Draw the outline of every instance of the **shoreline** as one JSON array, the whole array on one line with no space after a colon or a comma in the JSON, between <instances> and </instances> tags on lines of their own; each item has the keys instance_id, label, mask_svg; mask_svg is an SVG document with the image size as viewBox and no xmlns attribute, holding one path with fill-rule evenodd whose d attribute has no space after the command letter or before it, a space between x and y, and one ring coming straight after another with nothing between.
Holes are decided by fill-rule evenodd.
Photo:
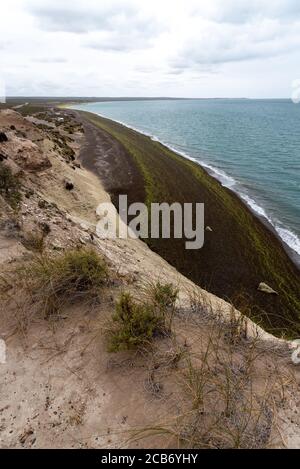
<instances>
[{"instance_id":1,"label":"shoreline","mask_svg":"<svg viewBox=\"0 0 300 469\"><path fill-rule=\"evenodd\" d=\"M71 105L66 105L65 108L77 111L90 112L95 115L104 119L110 120L148 138L152 141L158 143L179 156L187 159L198 165L211 177L218 181L222 187L227 189L237 196L242 203L247 207L256 218L264 224L264 226L272 232L280 242L290 259L300 271L300 252L296 251L283 237L278 230L275 223L268 215L265 209L256 203L255 199L242 192L234 189L237 181L231 176L220 170L193 157L188 154L173 147L160 139L156 136L116 119L112 119L100 113L75 108L76 104ZM298 236L292 231L283 226L280 229L287 231L291 237L295 236L299 242ZM234 182L229 185L222 182L222 178L225 178ZM85 105L89 103L81 103ZM257 209L254 208L255 205Z\"/></svg>"}]
</instances>

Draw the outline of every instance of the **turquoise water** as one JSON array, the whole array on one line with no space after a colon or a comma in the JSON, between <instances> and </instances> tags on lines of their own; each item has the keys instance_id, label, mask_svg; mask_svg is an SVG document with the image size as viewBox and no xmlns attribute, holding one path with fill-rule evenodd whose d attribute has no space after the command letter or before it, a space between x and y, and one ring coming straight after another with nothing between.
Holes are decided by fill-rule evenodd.
<instances>
[{"instance_id":1,"label":"turquoise water","mask_svg":"<svg viewBox=\"0 0 300 469\"><path fill-rule=\"evenodd\" d=\"M288 100L187 100L171 101L148 101L91 103L83 105L76 105L77 109L86 110L118 121L149 135L186 156L195 160L205 167L226 186L238 193L252 209L269 220L280 236L294 251L300 255L300 105L296 105Z\"/></svg>"}]
</instances>

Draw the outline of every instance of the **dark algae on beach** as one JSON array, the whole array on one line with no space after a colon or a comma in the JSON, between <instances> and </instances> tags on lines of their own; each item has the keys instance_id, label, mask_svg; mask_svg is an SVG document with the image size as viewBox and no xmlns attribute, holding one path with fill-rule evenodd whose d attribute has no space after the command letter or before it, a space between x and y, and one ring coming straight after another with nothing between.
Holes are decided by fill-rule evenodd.
<instances>
[{"instance_id":1,"label":"dark algae on beach","mask_svg":"<svg viewBox=\"0 0 300 469\"><path fill-rule=\"evenodd\" d=\"M177 154L161 144L139 133L113 121L85 112L79 112L83 119L88 121L117 140L122 147L135 176L125 188L129 201L144 202L149 206L154 202L205 203L205 225L212 229L205 231L205 246L199 250L185 250L185 239L149 239L145 240L151 249L159 254L178 270L197 284L220 297L231 302L239 309L267 330L279 336L294 337L300 335L300 278L299 271L287 254L279 240L248 208L234 193L225 188L199 165ZM270 295L257 290L260 282L265 282L276 291L279 295ZM95 165L95 169L101 178L101 170ZM141 180L145 189L141 191ZM119 174L115 174L116 181Z\"/></svg>"}]
</instances>

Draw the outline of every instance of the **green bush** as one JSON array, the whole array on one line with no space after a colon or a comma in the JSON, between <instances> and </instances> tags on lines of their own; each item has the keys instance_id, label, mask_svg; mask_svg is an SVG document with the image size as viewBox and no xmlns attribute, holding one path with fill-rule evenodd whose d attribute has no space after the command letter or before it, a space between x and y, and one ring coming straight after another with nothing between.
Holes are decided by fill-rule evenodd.
<instances>
[{"instance_id":1,"label":"green bush","mask_svg":"<svg viewBox=\"0 0 300 469\"><path fill-rule=\"evenodd\" d=\"M60 312L61 308L77 300L91 300L96 298L99 294L99 290L105 283L108 277L106 263L93 249L83 248L76 250L71 250L59 256L42 255L34 260L23 272L25 275L30 294L34 302L39 304L45 317L49 317L51 314Z\"/></svg>"},{"instance_id":2,"label":"green bush","mask_svg":"<svg viewBox=\"0 0 300 469\"><path fill-rule=\"evenodd\" d=\"M174 307L178 296L178 289L175 289L173 285L169 283L163 284L162 284L158 281L157 283L150 287L150 293L155 303L163 308L167 308Z\"/></svg>"},{"instance_id":3,"label":"green bush","mask_svg":"<svg viewBox=\"0 0 300 469\"><path fill-rule=\"evenodd\" d=\"M16 209L18 206L21 200L20 187L20 183L18 178L12 174L11 170L0 161L0 193L4 198L11 206L12 208Z\"/></svg>"},{"instance_id":4,"label":"green bush","mask_svg":"<svg viewBox=\"0 0 300 469\"><path fill-rule=\"evenodd\" d=\"M148 345L152 341L155 336L170 334L170 330L167 324L166 318L166 311L149 303L139 303L134 301L130 293L123 293L119 301L116 306L116 310L112 321L117 325L109 330L109 344L108 351L115 352L122 350L129 350Z\"/></svg>"}]
</instances>

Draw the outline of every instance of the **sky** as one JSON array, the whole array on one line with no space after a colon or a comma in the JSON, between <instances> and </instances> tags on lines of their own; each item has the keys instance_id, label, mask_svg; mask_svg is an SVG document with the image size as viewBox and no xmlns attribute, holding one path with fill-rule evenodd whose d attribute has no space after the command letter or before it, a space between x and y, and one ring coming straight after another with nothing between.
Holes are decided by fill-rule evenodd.
<instances>
[{"instance_id":1,"label":"sky","mask_svg":"<svg viewBox=\"0 0 300 469\"><path fill-rule=\"evenodd\" d=\"M293 86L300 78L300 0L86 0L10 0L1 3L0 42L0 82L5 81L7 96L159 96L211 98L215 97L290 98Z\"/></svg>"}]
</instances>

